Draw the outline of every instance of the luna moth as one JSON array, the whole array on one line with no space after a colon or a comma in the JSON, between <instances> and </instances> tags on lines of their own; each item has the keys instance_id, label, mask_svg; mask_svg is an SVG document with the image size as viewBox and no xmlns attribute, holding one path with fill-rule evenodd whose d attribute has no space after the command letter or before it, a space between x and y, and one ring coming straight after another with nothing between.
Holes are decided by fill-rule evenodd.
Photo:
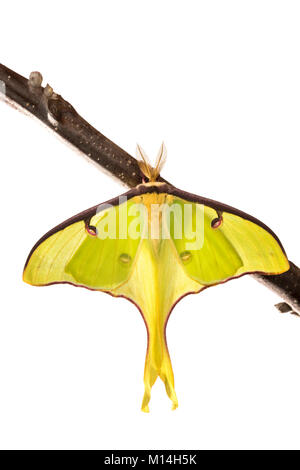
<instances>
[{"instance_id":1,"label":"luna moth","mask_svg":"<svg viewBox=\"0 0 300 470\"><path fill-rule=\"evenodd\" d=\"M144 319L148 335L148 342L144 374L145 389L141 409L148 413L152 387L158 377L164 382L167 394L171 400L173 409L178 406L174 385L174 377L166 339L166 327L171 312L178 301L188 294L201 292L205 289L249 273L261 273L265 275L278 275L289 270L289 262L278 238L267 226L255 218L230 206L183 191L167 183L157 181L166 156L166 150L163 144L159 151L155 167L151 166L145 152L138 146L139 164L144 177L143 182L121 196L89 209L69 219L51 230L40 239L31 250L25 265L23 279L31 285L44 286L59 283L67 283L109 293L113 296L123 296L135 304Z\"/></svg>"}]
</instances>

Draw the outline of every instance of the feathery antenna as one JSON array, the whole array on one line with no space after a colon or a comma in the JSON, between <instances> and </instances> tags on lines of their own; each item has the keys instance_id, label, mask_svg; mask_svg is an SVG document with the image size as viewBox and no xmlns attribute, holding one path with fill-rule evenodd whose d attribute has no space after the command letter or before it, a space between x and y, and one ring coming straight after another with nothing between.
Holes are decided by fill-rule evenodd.
<instances>
[{"instance_id":1,"label":"feathery antenna","mask_svg":"<svg viewBox=\"0 0 300 470\"><path fill-rule=\"evenodd\" d=\"M136 151L139 166L143 174L148 178L150 182L155 182L160 174L161 170L165 163L167 155L167 151L164 142L162 142L157 155L156 160L155 167L151 166L149 159L147 155L140 145L137 144L137 153Z\"/></svg>"}]
</instances>

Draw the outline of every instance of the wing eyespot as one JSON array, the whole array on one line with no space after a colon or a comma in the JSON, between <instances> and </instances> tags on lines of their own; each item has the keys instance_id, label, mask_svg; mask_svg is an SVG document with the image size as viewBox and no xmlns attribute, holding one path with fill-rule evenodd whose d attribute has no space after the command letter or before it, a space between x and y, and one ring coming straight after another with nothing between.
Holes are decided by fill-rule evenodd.
<instances>
[{"instance_id":1,"label":"wing eyespot","mask_svg":"<svg viewBox=\"0 0 300 470\"><path fill-rule=\"evenodd\" d=\"M184 252L180 253L180 258L182 261L182 262L186 264L187 263L192 260L192 255L190 251L182 251Z\"/></svg>"},{"instance_id":2,"label":"wing eyespot","mask_svg":"<svg viewBox=\"0 0 300 470\"><path fill-rule=\"evenodd\" d=\"M125 265L130 263L132 259L130 255L126 253L122 253L119 257L119 262L120 260L121 264L124 264Z\"/></svg>"},{"instance_id":3,"label":"wing eyespot","mask_svg":"<svg viewBox=\"0 0 300 470\"><path fill-rule=\"evenodd\" d=\"M216 229L220 227L222 225L223 221L223 219L221 215L220 217L214 218L211 222L211 227L212 229Z\"/></svg>"},{"instance_id":4,"label":"wing eyespot","mask_svg":"<svg viewBox=\"0 0 300 470\"><path fill-rule=\"evenodd\" d=\"M97 235L97 230L95 226L90 225L86 225L86 232L92 237L96 237Z\"/></svg>"}]
</instances>

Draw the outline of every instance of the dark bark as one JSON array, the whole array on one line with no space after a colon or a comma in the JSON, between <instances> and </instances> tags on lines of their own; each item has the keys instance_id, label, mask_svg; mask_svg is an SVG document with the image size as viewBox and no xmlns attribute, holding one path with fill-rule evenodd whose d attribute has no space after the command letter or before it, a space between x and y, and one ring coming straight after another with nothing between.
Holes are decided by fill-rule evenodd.
<instances>
[{"instance_id":1,"label":"dark bark","mask_svg":"<svg viewBox=\"0 0 300 470\"><path fill-rule=\"evenodd\" d=\"M279 296L283 298L286 302L275 305L281 313L287 312L300 314L300 270L295 264L290 261L290 269L285 273L276 276L272 275L268 276L257 274L253 275L257 280L261 282L268 287L275 291Z\"/></svg>"},{"instance_id":2,"label":"dark bark","mask_svg":"<svg viewBox=\"0 0 300 470\"><path fill-rule=\"evenodd\" d=\"M36 117L105 170L128 187L134 187L142 182L143 177L136 159L115 144L94 128L78 114L71 104L64 100L60 95L56 94L50 86L42 87L42 76L37 72L33 72L28 79L0 64L0 82L6 86L0 87L12 104L16 104ZM286 301L276 305L281 313L288 312L300 314L300 270L294 263L290 262L290 270L284 274L270 276L254 274L253 277L274 291ZM161 177L159 181L165 181Z\"/></svg>"},{"instance_id":3,"label":"dark bark","mask_svg":"<svg viewBox=\"0 0 300 470\"><path fill-rule=\"evenodd\" d=\"M14 104L17 104L40 120L55 132L100 166L103 169L119 180L127 186L134 187L142 182L142 175L136 159L119 147L93 127L78 114L71 104L66 101L59 95L53 92L53 90L48 84L45 88L41 86L42 80L42 76L37 72L33 72L28 80L0 63L0 79L5 85L5 96L11 100ZM159 181L164 181L161 177Z\"/></svg>"}]
</instances>

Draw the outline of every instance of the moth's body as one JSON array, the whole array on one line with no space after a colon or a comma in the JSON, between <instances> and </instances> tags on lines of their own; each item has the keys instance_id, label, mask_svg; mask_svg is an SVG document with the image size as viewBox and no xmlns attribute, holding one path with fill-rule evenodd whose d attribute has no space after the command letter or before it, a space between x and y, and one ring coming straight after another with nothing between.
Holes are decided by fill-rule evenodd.
<instances>
[{"instance_id":1,"label":"moth's body","mask_svg":"<svg viewBox=\"0 0 300 470\"><path fill-rule=\"evenodd\" d=\"M107 292L115 296L124 296L136 304L143 316L148 332L148 344L144 376L145 390L142 409L147 412L151 388L158 376L164 381L167 392L173 403L173 408L177 407L172 368L166 342L165 328L169 315L178 300L189 293L199 292L205 288L251 272L261 272L267 274L278 274L289 269L289 264L279 240L274 233L258 220L229 206L181 191L168 184L155 182L157 171L146 166L143 170L151 181L140 185L119 198L109 201L109 207L96 206L72 218L49 232L32 249L24 269L24 280L33 285L47 285L55 283L67 283ZM132 213L139 207L143 209L140 226ZM106 224L113 237L104 237ZM115 219L115 227L108 224ZM136 238L137 226L140 230Z\"/></svg>"},{"instance_id":2,"label":"moth's body","mask_svg":"<svg viewBox=\"0 0 300 470\"><path fill-rule=\"evenodd\" d=\"M163 380L168 395L172 401L174 410L178 405L174 384L173 371L167 346L165 333L168 317L172 307L182 295L200 290L199 284L192 280L182 272L179 257L175 254L176 249L162 239L162 214L161 210L156 218L155 209L165 204L172 205L175 197L166 193L147 193L136 198L136 203L144 205L147 209L148 217L147 223L149 236L142 241L137 254L132 276L124 284L110 292L114 295L126 297L134 302L142 313L148 332L148 344L144 376L145 393L142 405L142 411L148 411L148 404L151 394L151 389L158 376ZM158 187L162 183L154 184L149 183L142 186L148 189ZM156 237L151 237L152 233Z\"/></svg>"}]
</instances>

